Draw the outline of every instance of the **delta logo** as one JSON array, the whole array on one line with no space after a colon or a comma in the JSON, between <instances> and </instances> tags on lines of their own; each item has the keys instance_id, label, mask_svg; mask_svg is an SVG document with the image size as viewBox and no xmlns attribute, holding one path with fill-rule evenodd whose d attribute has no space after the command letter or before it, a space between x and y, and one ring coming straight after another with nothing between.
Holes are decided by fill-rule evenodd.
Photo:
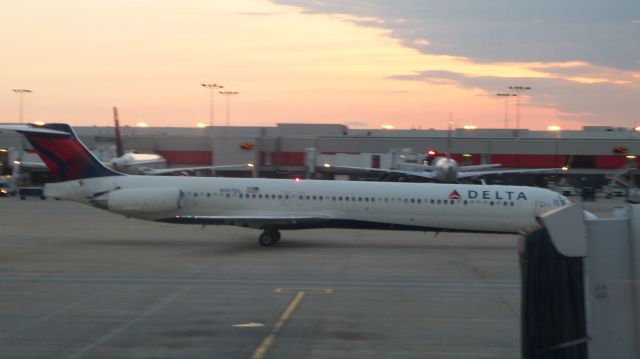
<instances>
[{"instance_id":1,"label":"delta logo","mask_svg":"<svg viewBox=\"0 0 640 359\"><path fill-rule=\"evenodd\" d=\"M527 200L525 193L520 191L497 191L485 190L481 191L473 190L468 190L466 198L471 199L498 200ZM457 190L453 190L448 196L448 199L455 200L462 199L462 195Z\"/></svg>"}]
</instances>

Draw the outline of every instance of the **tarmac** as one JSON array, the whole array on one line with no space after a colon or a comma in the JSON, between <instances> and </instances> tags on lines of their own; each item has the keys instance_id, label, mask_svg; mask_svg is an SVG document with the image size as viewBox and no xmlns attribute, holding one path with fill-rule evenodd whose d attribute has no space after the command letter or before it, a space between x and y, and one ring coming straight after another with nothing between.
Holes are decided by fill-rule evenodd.
<instances>
[{"instance_id":1,"label":"tarmac","mask_svg":"<svg viewBox=\"0 0 640 359\"><path fill-rule=\"evenodd\" d=\"M206 227L157 223L129 219L87 206L56 200L0 198L0 358L445 358L520 358L520 285L517 236L354 230L319 230L283 231L282 241L274 247L260 247L256 241L260 231L231 227ZM611 216L613 206L624 205L621 200L602 200L584 205L599 216Z\"/></svg>"}]
</instances>

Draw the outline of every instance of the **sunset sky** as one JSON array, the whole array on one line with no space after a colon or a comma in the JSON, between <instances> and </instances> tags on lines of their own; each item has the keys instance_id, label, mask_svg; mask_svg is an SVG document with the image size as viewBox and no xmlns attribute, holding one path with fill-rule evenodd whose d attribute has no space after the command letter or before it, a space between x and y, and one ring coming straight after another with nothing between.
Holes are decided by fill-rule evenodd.
<instances>
[{"instance_id":1,"label":"sunset sky","mask_svg":"<svg viewBox=\"0 0 640 359\"><path fill-rule=\"evenodd\" d=\"M521 128L545 129L552 123L566 129L579 129L585 125L609 125L629 127L640 125L640 0L575 0L526 2L517 0L323 0L179 0L56 0L0 1L0 122L18 122L19 96L11 89L28 89L34 92L23 96L25 121L66 122L76 125L112 125L112 106L119 107L121 121L130 126L143 121L152 126L191 126L209 122L209 91L199 84L212 82L241 93L231 97L231 125L273 126L277 123L342 123L354 128L378 128L387 123L399 128L446 128L450 112L458 128L471 123L479 127L504 128L505 100L495 94L509 92L508 86L527 86L532 88L521 96ZM214 124L224 125L226 100L216 93L214 105ZM515 97L509 101L509 127L515 127Z\"/></svg>"}]
</instances>

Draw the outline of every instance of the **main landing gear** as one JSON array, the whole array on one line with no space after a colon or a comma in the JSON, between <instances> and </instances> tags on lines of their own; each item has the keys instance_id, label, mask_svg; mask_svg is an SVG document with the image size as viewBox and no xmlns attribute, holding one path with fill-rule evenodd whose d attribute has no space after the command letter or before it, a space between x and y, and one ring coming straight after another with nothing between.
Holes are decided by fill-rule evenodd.
<instances>
[{"instance_id":1,"label":"main landing gear","mask_svg":"<svg viewBox=\"0 0 640 359\"><path fill-rule=\"evenodd\" d=\"M279 230L271 228L267 229L264 229L263 233L259 236L259 244L262 246L271 246L276 243L280 241L281 237Z\"/></svg>"}]
</instances>

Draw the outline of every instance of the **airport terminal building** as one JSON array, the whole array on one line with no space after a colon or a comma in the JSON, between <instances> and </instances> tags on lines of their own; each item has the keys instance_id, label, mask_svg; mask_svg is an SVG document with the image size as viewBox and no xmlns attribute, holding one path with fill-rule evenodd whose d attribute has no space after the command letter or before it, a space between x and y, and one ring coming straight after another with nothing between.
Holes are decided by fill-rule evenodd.
<instances>
[{"instance_id":1,"label":"airport terminal building","mask_svg":"<svg viewBox=\"0 0 640 359\"><path fill-rule=\"evenodd\" d=\"M358 174L346 174L325 165L382 168L392 168L398 161L420 162L429 149L447 153L463 165L498 163L507 168L559 168L565 166L570 168L562 176L609 176L629 168L636 168L639 159L634 156L640 153L640 132L627 128L604 126L588 126L579 131L537 131L505 129L405 130L353 129L337 124L286 124L269 127L148 128L122 127L125 149L145 153L153 152L162 155L171 167L241 164L252 163L255 167L238 170L220 171L219 175L239 176L329 178ZM93 127L75 127L82 141L101 159L107 160L113 156L115 136L113 127ZM18 153L23 157L29 155L28 144L17 133L0 133L0 148L8 150L0 160L6 167L13 160L8 153ZM517 175L496 181L506 183L519 182ZM526 176L536 181L549 180L549 175L541 176Z\"/></svg>"}]
</instances>

